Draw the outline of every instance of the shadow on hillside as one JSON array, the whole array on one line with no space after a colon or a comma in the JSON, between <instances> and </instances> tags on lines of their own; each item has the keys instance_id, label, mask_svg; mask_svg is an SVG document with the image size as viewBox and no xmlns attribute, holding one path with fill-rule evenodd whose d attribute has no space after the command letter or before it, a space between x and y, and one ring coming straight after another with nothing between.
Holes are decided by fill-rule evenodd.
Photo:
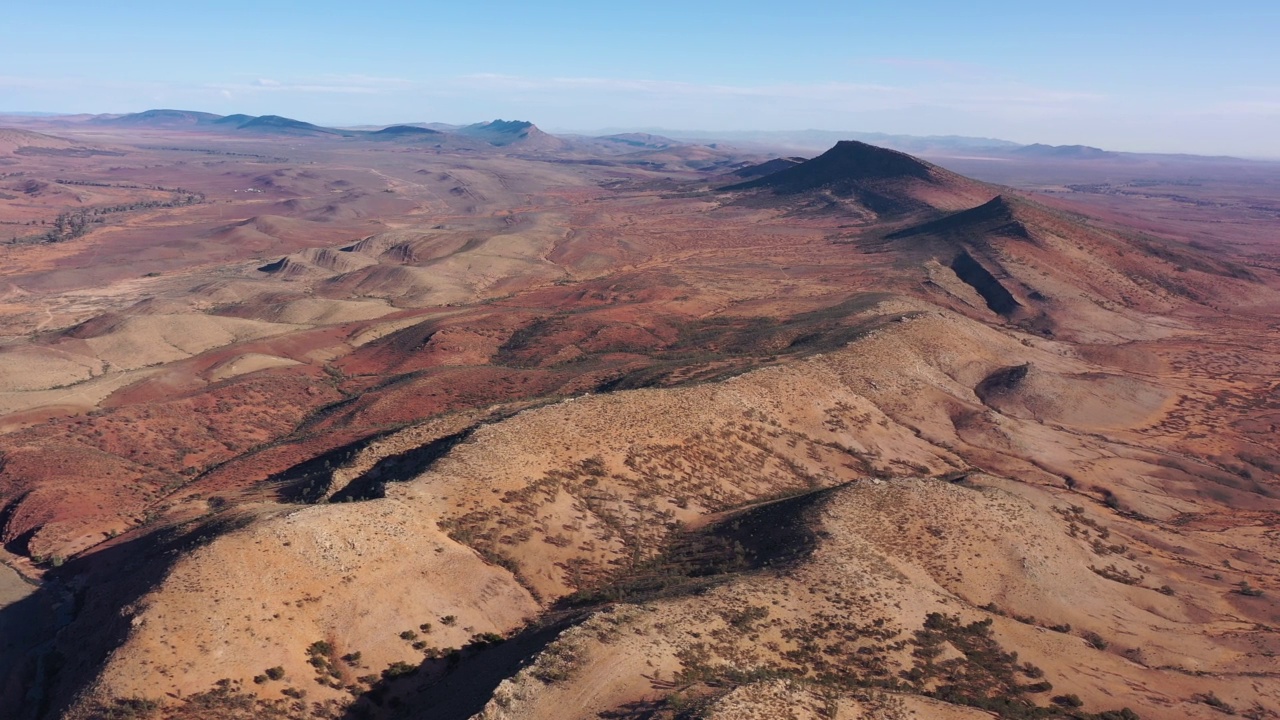
<instances>
[{"instance_id":1,"label":"shadow on hillside","mask_svg":"<svg viewBox=\"0 0 1280 720\"><path fill-rule=\"evenodd\" d=\"M39 697L26 692L33 687L38 667L34 660L49 650L49 643L57 626L57 605L54 601L54 593L43 586L26 596L0 608L0 708L20 709L31 703L39 703ZM0 568L0 572L11 572L6 568Z\"/></svg>"},{"instance_id":2,"label":"shadow on hillside","mask_svg":"<svg viewBox=\"0 0 1280 720\"><path fill-rule=\"evenodd\" d=\"M731 513L707 528L679 535L660 556L627 569L606 585L581 591L558 602L532 626L508 639L497 642L481 638L461 649L387 674L349 708L344 720L378 720L389 717L440 720L466 720L482 710L500 683L516 674L565 630L587 619L597 611L617 603L634 603L699 594L747 572L782 572L807 556L816 548L820 533L814 529L813 512L830 494L830 488L749 506ZM610 717L636 719L649 717L661 704L639 703L616 709Z\"/></svg>"},{"instance_id":3,"label":"shadow on hillside","mask_svg":"<svg viewBox=\"0 0 1280 720\"><path fill-rule=\"evenodd\" d=\"M408 481L426 471L438 460L447 454L453 447L469 438L480 425L473 425L462 430L399 453L382 458L370 469L351 481L332 496L329 502L343 502L385 498L387 483Z\"/></svg>"},{"instance_id":4,"label":"shadow on hillside","mask_svg":"<svg viewBox=\"0 0 1280 720\"><path fill-rule=\"evenodd\" d=\"M533 627L500 643L473 642L450 657L427 660L407 674L392 678L385 678L357 699L343 717L350 720L370 720L389 716L438 720L465 720L480 712L501 682L514 675L563 631L585 617L587 613L582 611L560 617L548 623Z\"/></svg>"},{"instance_id":5,"label":"shadow on hillside","mask_svg":"<svg viewBox=\"0 0 1280 720\"><path fill-rule=\"evenodd\" d=\"M19 627L23 633L15 640L6 633L0 647L0 697L0 716L8 720L41 720L58 716L69 702L95 677L109 653L123 642L131 626L131 616L124 611L161 580L181 553L208 541L238 524L239 520L229 516L179 528L164 528L110 545L81 558L74 558L47 573L45 581L33 594L0 610L0 631Z\"/></svg>"}]
</instances>

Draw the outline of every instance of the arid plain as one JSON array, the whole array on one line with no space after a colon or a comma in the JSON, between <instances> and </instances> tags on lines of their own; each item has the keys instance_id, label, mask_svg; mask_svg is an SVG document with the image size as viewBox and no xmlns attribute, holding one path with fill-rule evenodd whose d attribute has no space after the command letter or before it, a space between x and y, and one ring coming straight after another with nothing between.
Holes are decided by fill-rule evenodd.
<instances>
[{"instance_id":1,"label":"arid plain","mask_svg":"<svg viewBox=\"0 0 1280 720\"><path fill-rule=\"evenodd\" d=\"M553 137L526 123L339 133L274 117L219 121L176 112L111 119L29 120L0 131L0 536L0 715L17 718L1109 718L1280 718L1280 236L1280 164L1169 158L916 157L848 141L807 162L650 136Z\"/></svg>"}]
</instances>

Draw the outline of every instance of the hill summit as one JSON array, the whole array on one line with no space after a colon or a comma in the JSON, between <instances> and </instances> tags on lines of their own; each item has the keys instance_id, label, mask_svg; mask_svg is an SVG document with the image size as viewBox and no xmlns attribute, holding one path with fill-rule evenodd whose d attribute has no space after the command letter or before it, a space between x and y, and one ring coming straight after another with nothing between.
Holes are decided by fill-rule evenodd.
<instances>
[{"instance_id":1,"label":"hill summit","mask_svg":"<svg viewBox=\"0 0 1280 720\"><path fill-rule=\"evenodd\" d=\"M235 128L239 130L250 131L265 133L299 135L327 135L338 134L336 131L315 125L311 123L275 115L264 115L255 117L240 124Z\"/></svg>"},{"instance_id":2,"label":"hill summit","mask_svg":"<svg viewBox=\"0 0 1280 720\"><path fill-rule=\"evenodd\" d=\"M465 126L456 131L460 134L480 139L491 145L501 147L518 143L522 149L531 149L548 150L562 148L563 142L544 132L531 122L526 121L498 119Z\"/></svg>"},{"instance_id":3,"label":"hill summit","mask_svg":"<svg viewBox=\"0 0 1280 720\"><path fill-rule=\"evenodd\" d=\"M390 137L413 136L431 136L444 134L441 131L429 128L412 125L393 125L371 133L372 136Z\"/></svg>"},{"instance_id":4,"label":"hill summit","mask_svg":"<svg viewBox=\"0 0 1280 720\"><path fill-rule=\"evenodd\" d=\"M1081 160L1114 158L1119 156L1119 154L1094 147L1081 145L1070 145L1056 146L1037 143L1018 148L1012 151L1013 154L1028 157L1050 159L1064 159Z\"/></svg>"},{"instance_id":5,"label":"hill summit","mask_svg":"<svg viewBox=\"0 0 1280 720\"><path fill-rule=\"evenodd\" d=\"M834 147L816 158L761 178L725 188L731 190L761 188L769 188L783 194L800 193L821 188L828 188L839 191L859 182L904 179L932 181L934 166L904 153L852 140L838 142Z\"/></svg>"},{"instance_id":6,"label":"hill summit","mask_svg":"<svg viewBox=\"0 0 1280 720\"><path fill-rule=\"evenodd\" d=\"M144 111L115 116L101 116L92 120L96 124L137 127L174 128L188 127L213 123L223 116L204 112L170 109L152 109Z\"/></svg>"},{"instance_id":7,"label":"hill summit","mask_svg":"<svg viewBox=\"0 0 1280 720\"><path fill-rule=\"evenodd\" d=\"M767 175L722 188L726 191L767 191L742 201L752 204L775 204L795 210L805 207L820 211L839 211L867 220L905 216L938 210L951 211L969 208L990 198L992 193L989 187L907 154L858 141L841 141L822 155Z\"/></svg>"}]
</instances>

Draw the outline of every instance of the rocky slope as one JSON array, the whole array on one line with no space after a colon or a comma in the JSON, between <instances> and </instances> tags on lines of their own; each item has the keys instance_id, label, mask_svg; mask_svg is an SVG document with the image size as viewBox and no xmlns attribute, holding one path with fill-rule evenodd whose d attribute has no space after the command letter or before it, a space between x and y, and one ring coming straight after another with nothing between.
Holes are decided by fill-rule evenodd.
<instances>
[{"instance_id":1,"label":"rocky slope","mask_svg":"<svg viewBox=\"0 0 1280 720\"><path fill-rule=\"evenodd\" d=\"M904 155L854 143L730 189L714 189L723 168L652 171L468 155L403 167L404 146L383 143L386 189L421 204L388 227L194 275L191 285L217 300L195 311L175 294L96 314L0 353L7 367L43 366L27 383L115 383L89 414L20 425L2 439L0 525L16 566L49 581L32 603L60 598L62 630L15 667L5 693L23 718L172 717L564 718L629 717L973 717L1178 718L1276 714L1276 544L1280 337L1267 319L1280 305L1275 272L1056 210ZM273 201L279 213L314 214L319 197L342 194L334 213L380 208L321 166L256 175L299 197ZM259 214L212 232L252 228L264 235L326 223ZM526 131L509 122L483 132Z\"/></svg>"}]
</instances>

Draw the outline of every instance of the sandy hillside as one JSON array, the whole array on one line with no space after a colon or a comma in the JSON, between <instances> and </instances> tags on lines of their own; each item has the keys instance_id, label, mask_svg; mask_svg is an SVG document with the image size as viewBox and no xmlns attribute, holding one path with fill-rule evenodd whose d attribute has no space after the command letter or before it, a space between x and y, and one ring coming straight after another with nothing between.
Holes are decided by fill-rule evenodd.
<instances>
[{"instance_id":1,"label":"sandy hillside","mask_svg":"<svg viewBox=\"0 0 1280 720\"><path fill-rule=\"evenodd\" d=\"M479 718L1053 718L1081 720L1279 716L1277 534L1280 407L1280 290L1264 171L1246 196L1214 186L1215 160L1194 166L1206 184L1126 184L1079 165L1041 168L1050 182L1019 190L960 176L952 168L863 143L842 143L810 161L774 162L775 174L733 175L771 157L638 136L619 141L548 137L526 122L481 123L468 129L330 134L272 118L302 136L31 121L67 141L2 133L0 280L0 543L32 592L0 610L0 625L25 629L0 655L0 705L25 719ZM1188 167L1146 171L1181 182Z\"/></svg>"},{"instance_id":2,"label":"sandy hillside","mask_svg":"<svg viewBox=\"0 0 1280 720\"><path fill-rule=\"evenodd\" d=\"M209 623L221 628L219 670L251 689L267 641L295 684L316 638L367 658L373 668L414 657L396 630L402 624L431 649L466 644L454 630L413 631L413 618L439 615L446 596L407 594L366 561L342 560L348 555L466 557L493 567L492 586L452 590L450 609L472 633L515 633L542 603L609 581L615 567L645 562L697 517L789 493L841 487L819 505L814 554L783 575L747 573L705 595L661 600L612 611L627 642L556 649L591 637L599 619L567 632L546 657L595 658L542 691L545 679L515 679L519 710L504 709L498 693L490 717L560 717L568 705L585 717L633 702L668 702L653 668L678 676L681 692L714 696L712 678L763 667L807 683L829 662L842 690L831 701L857 707L859 690L896 677L893 695L937 689L931 665L914 681L912 648L928 643L928 621L943 635L975 621L992 622L975 640L1018 651L1020 660L972 674L956 691L969 704L997 696L1046 704L1048 690L1018 690L1048 681L1056 694L1075 694L1093 711L1131 706L1143 717L1212 717L1213 710L1193 698L1208 693L1240 707L1277 701L1246 677L1266 670L1269 661L1243 646L1227 579L1216 594L1189 581L1181 562L1223 552L1214 539L1150 530L1086 493L1070 491L1051 468L1070 457L1110 455L1119 448L1087 432L1005 416L983 406L973 388L1010 362L1021 361L1064 378L1088 368L1081 360L1026 345L969 320L937 312L884 329L840 351L711 385L578 398L473 430L425 475L387 489L388 497L287 513L225 536L181 560L164 583L138 601L128 636L98 677L92 697L132 696L158 684L191 694L214 681L211 668L183 660L200 645L165 645L164 637L212 637ZM768 633L721 632L719 623L765 623L733 619L748 603L766 609ZM311 696L336 700L369 691L340 669L342 689ZM482 610L494 593L526 597L504 616ZM1135 508L1145 507L1141 481L1109 479ZM210 617L180 609L205 606L215 588L236 588ZM855 646L862 636L907 644L862 654ZM1084 398L1109 390L1117 403L1131 400L1129 389L1085 384ZM296 596L278 619L257 598ZM257 571L227 583L222 574L246 558ZM948 639L939 660L979 650ZM1161 467L1137 462L1128 471L1155 480ZM1161 404L1149 401L1138 425L1158 420ZM726 714L753 692L717 699ZM868 360L892 352L899 360L892 369ZM367 603L383 587L395 601ZM377 606L369 623L348 621ZM1268 572L1254 561L1247 574ZM1119 676L1134 683L1120 693Z\"/></svg>"}]
</instances>

